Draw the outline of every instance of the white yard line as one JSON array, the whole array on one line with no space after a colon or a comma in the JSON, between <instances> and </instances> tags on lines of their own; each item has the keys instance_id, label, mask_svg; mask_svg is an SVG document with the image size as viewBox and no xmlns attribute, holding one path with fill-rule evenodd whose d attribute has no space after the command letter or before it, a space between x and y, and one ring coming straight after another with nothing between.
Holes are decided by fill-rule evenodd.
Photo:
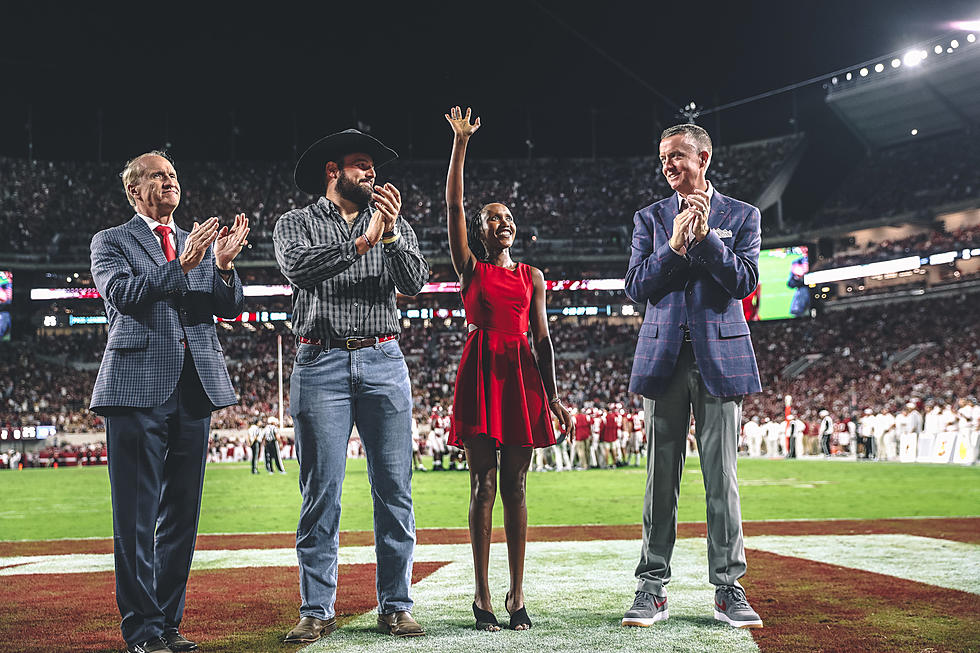
<instances>
[{"instance_id":1,"label":"white yard line","mask_svg":"<svg viewBox=\"0 0 980 653\"><path fill-rule=\"evenodd\" d=\"M871 535L769 536L755 536L744 539L746 548L762 550L782 555L888 575L951 589L980 594L980 545L964 543L942 539L899 534L877 534Z\"/></svg>"}]
</instances>

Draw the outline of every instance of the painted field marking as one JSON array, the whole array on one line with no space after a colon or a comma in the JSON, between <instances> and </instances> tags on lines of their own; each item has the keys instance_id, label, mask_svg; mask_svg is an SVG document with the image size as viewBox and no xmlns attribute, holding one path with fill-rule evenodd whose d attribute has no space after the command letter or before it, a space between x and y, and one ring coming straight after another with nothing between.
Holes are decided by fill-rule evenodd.
<instances>
[{"instance_id":1,"label":"painted field marking","mask_svg":"<svg viewBox=\"0 0 980 653\"><path fill-rule=\"evenodd\" d=\"M529 634L509 631L493 634L474 632L471 611L473 574L469 544L419 545L416 550L415 560L451 562L413 587L416 616L429 632L429 637L404 642L377 635L373 611L359 616L328 638L307 648L310 653L352 648L368 650L457 651L469 647L481 651L525 649L562 651L718 651L757 651L750 634L717 624L711 617L713 589L707 580L705 541L699 537L678 539L672 565L675 577L668 589L671 619L648 629L623 629L618 622L631 601L635 584L633 573L640 547L639 540L608 540L528 543L525 594L535 627ZM902 534L869 535L759 536L746 537L746 548L893 576L980 595L980 545ZM112 571L112 555L106 554L0 557L0 576L32 574ZM296 567L296 557L293 548L197 551L194 566L197 570L246 567ZM491 546L491 581L498 617L506 621L502 600L507 587L506 545L499 543ZM341 564L362 564L375 562L373 546L353 546L340 548ZM765 572L750 565L750 575Z\"/></svg>"},{"instance_id":2,"label":"painted field marking","mask_svg":"<svg viewBox=\"0 0 980 653\"><path fill-rule=\"evenodd\" d=\"M874 534L868 535L772 536L755 536L745 538L745 548L762 550L781 555L857 569L951 589L980 594L980 546L950 540L898 534Z\"/></svg>"},{"instance_id":3,"label":"painted field marking","mask_svg":"<svg viewBox=\"0 0 980 653\"><path fill-rule=\"evenodd\" d=\"M734 629L712 620L713 588L708 582L706 550L704 539L678 539L672 564L675 575L668 590L671 618L650 628L621 628L620 619L632 601L636 585L633 573L640 551L639 540L618 540L579 542L531 542L526 546L525 597L534 626L529 632L503 631L496 633L476 632L470 606L473 599L473 569L469 545L435 545L418 547L416 560L453 553L452 562L413 586L414 615L427 630L427 637L399 640L377 634L374 611L359 616L323 640L303 649L303 653L342 650L353 650L373 652L410 651L457 653L461 651L513 651L521 649L567 653L583 651L707 651L758 652L758 648L748 631ZM491 545L490 580L497 617L506 626L508 616L502 605L508 584L506 544Z\"/></svg>"}]
</instances>

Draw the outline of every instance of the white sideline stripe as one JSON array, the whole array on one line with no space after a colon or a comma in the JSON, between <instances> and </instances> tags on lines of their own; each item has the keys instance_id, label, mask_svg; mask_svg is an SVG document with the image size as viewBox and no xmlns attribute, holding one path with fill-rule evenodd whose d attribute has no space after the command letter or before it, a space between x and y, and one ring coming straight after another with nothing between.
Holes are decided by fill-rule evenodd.
<instances>
[{"instance_id":1,"label":"white sideline stripe","mask_svg":"<svg viewBox=\"0 0 980 653\"><path fill-rule=\"evenodd\" d=\"M772 522L781 523L804 522L839 522L843 521L868 522L891 520L900 520L957 519L971 519L980 518L980 514L975 515L927 515L893 516L885 518L867 519L857 519L850 517L826 518L797 518L754 520L743 520L743 524L751 523L756 524ZM0 540L4 542L24 543L29 542L39 543L73 541L111 541L112 537L96 536L77 537L33 539ZM199 533L199 536L245 536L268 535L295 535L295 531L251 531L247 532L219 532ZM544 528L576 528L602 526L611 526L605 523L580 523L578 524L548 524ZM467 527L426 527L417 529L418 532L429 531L454 531L467 532ZM694 524L704 524L704 521L679 521L677 525ZM365 531L352 530L350 531L341 531L341 533L360 533ZM623 524L622 527L639 526L639 524ZM685 473L701 473L697 470L689 470Z\"/></svg>"},{"instance_id":2,"label":"white sideline stripe","mask_svg":"<svg viewBox=\"0 0 980 653\"><path fill-rule=\"evenodd\" d=\"M51 555L0 557L0 572L0 576L39 574L83 573L113 571L113 554L59 554ZM195 551L192 569L197 570L257 567L298 566L295 548L279 548L275 549L203 550ZM470 554L469 544L453 544L449 545L421 545L416 547L414 559L418 561L453 561ZM358 546L354 547L340 547L339 560L341 564L366 564L375 562L374 546Z\"/></svg>"},{"instance_id":3,"label":"white sideline stripe","mask_svg":"<svg viewBox=\"0 0 980 653\"><path fill-rule=\"evenodd\" d=\"M745 547L749 548L901 578L945 588L980 594L980 545L942 539L898 534L878 534L872 535L768 536L745 537Z\"/></svg>"}]
</instances>

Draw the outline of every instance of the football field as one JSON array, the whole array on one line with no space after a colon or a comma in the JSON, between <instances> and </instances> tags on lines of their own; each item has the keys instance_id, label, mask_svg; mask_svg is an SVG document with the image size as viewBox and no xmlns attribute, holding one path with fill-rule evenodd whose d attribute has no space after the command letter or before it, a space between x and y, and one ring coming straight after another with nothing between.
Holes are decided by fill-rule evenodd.
<instances>
[{"instance_id":1,"label":"football field","mask_svg":"<svg viewBox=\"0 0 980 653\"><path fill-rule=\"evenodd\" d=\"M739 469L748 569L742 585L765 622L764 630L737 631L712 620L713 589L707 580L703 490L697 458L688 459L680 497L678 538L668 593L671 619L647 629L623 629L618 623L632 599L645 471L641 468L533 473L528 478L529 538L525 590L532 631L474 632L470 608L473 580L466 524L469 480L466 472L417 472L413 483L418 530L413 596L416 616L429 636L411 641L394 640L374 632L374 569L370 494L364 460L350 460L344 488L337 632L303 650L436 651L476 650L659 651L923 651L980 651L980 468L814 460L740 460ZM53 650L122 650L113 595L111 517L105 467L0 472L4 503L0 511L0 651ZM295 651L278 643L298 617L298 574L292 540L300 503L294 460L287 463L287 475L252 475L245 464L211 464L207 471L198 550L189 586L183 630L206 651ZM498 617L506 624L502 602L507 586L506 546L499 528L494 534L490 575ZM47 627L53 614L73 614L71 629L52 635ZM503 525L498 502L495 525Z\"/></svg>"}]
</instances>

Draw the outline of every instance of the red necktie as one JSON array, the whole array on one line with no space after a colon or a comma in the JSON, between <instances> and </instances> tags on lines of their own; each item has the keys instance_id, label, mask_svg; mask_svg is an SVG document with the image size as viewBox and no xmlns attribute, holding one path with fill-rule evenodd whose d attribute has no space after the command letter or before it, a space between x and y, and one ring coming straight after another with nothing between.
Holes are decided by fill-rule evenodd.
<instances>
[{"instance_id":1,"label":"red necktie","mask_svg":"<svg viewBox=\"0 0 980 653\"><path fill-rule=\"evenodd\" d=\"M173 245L170 240L171 228L164 225L159 225L154 230L161 236L162 246L165 257L168 262L174 260L176 257L176 253Z\"/></svg>"}]
</instances>

